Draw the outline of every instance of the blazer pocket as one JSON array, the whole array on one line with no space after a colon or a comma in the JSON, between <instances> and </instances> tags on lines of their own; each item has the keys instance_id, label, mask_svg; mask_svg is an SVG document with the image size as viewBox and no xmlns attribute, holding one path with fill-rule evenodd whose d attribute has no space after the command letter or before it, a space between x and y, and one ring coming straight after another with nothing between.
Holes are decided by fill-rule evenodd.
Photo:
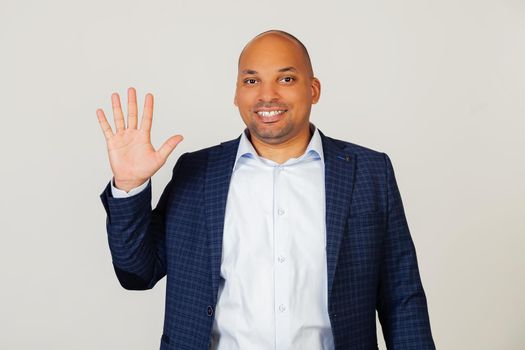
<instances>
[{"instance_id":1,"label":"blazer pocket","mask_svg":"<svg viewBox=\"0 0 525 350\"><path fill-rule=\"evenodd\" d=\"M348 227L365 226L384 226L386 221L386 214L382 211L375 211L373 212L361 213L349 216L348 221Z\"/></svg>"},{"instance_id":2,"label":"blazer pocket","mask_svg":"<svg viewBox=\"0 0 525 350\"><path fill-rule=\"evenodd\" d=\"M349 217L347 221L347 227L349 238L350 247L355 249L359 252L358 255L365 259L374 259L378 257L381 251L386 229L386 216L384 212L380 211L376 211Z\"/></svg>"}]
</instances>

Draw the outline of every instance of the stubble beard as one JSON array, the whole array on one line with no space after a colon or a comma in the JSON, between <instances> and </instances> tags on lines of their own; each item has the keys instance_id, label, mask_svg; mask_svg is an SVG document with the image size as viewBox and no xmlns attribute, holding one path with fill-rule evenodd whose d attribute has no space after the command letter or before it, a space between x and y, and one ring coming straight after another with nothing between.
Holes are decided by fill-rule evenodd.
<instances>
[{"instance_id":1,"label":"stubble beard","mask_svg":"<svg viewBox=\"0 0 525 350\"><path fill-rule=\"evenodd\" d=\"M279 144L284 142L289 139L292 133L293 129L293 124L288 120L282 120L285 124L281 127L277 129L269 125L267 126L260 127L257 122L253 121L250 124L248 128L251 134L261 141L268 144Z\"/></svg>"}]
</instances>

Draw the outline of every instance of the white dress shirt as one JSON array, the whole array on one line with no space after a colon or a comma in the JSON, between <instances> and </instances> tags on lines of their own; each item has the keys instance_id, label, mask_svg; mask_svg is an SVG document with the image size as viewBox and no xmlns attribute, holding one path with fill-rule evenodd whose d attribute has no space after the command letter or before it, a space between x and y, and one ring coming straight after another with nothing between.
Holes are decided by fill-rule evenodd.
<instances>
[{"instance_id":1,"label":"white dress shirt","mask_svg":"<svg viewBox=\"0 0 525 350\"><path fill-rule=\"evenodd\" d=\"M259 156L244 131L241 137L232 174L226 205L220 273L221 277L213 327L211 349L218 350L233 350L238 349L263 350L315 349L332 350L334 346L328 311L326 249L325 200L324 163L322 144L319 132L316 128L304 154L298 158L291 158L282 165ZM147 186L147 182L128 193L112 187L112 195L117 198L137 194Z\"/></svg>"}]
</instances>

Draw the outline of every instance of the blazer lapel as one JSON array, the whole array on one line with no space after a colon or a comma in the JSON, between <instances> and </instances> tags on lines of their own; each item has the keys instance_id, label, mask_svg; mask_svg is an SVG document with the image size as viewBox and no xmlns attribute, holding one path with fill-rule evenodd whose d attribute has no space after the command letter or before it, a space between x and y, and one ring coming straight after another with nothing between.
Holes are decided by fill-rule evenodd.
<instances>
[{"instance_id":1,"label":"blazer lapel","mask_svg":"<svg viewBox=\"0 0 525 350\"><path fill-rule=\"evenodd\" d=\"M222 252L222 245L225 213L227 197L234 163L240 137L234 140L222 143L219 147L215 147L210 151L207 166L204 192L205 202L205 209L208 231L208 245L210 252L210 261L214 303L217 302L218 287L219 283Z\"/></svg>"},{"instance_id":2,"label":"blazer lapel","mask_svg":"<svg viewBox=\"0 0 525 350\"><path fill-rule=\"evenodd\" d=\"M335 274L340 246L349 213L354 181L355 165L355 157L345 148L343 144L339 145L333 139L327 138L324 134L320 132L322 140L325 165L325 192L326 206L327 264L328 286L328 297L330 298Z\"/></svg>"}]
</instances>

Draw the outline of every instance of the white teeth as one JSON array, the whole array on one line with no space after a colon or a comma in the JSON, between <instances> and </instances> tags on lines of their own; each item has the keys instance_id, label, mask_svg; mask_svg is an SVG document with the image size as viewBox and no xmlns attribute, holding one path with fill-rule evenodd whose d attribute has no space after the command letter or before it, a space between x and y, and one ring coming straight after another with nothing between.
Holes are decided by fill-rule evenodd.
<instances>
[{"instance_id":1,"label":"white teeth","mask_svg":"<svg viewBox=\"0 0 525 350\"><path fill-rule=\"evenodd\" d=\"M275 111L258 111L257 114L263 117L271 117L280 114L284 113L284 110L279 110Z\"/></svg>"}]
</instances>

